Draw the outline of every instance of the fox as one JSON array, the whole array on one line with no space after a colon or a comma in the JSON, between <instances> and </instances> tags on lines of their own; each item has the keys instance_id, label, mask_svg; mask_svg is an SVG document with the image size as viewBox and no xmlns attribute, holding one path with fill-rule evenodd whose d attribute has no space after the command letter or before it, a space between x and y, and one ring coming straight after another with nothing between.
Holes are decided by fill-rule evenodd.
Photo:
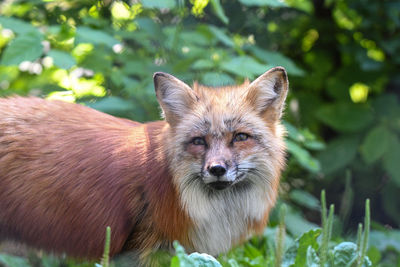
<instances>
[{"instance_id":1,"label":"fox","mask_svg":"<svg viewBox=\"0 0 400 267\"><path fill-rule=\"evenodd\" d=\"M189 251L218 255L245 241L253 235L261 233L266 226L269 213L277 198L280 177L285 165L286 151L284 139L285 131L281 121L289 85L286 70L282 67L274 67L252 81L246 80L240 85L209 87L194 82L192 87L170 74L158 72L153 75L156 97L161 108L162 120L142 123L112 116L79 104L33 97L12 96L0 99L0 241L11 240L39 249L80 259L98 259L103 253L106 226L111 226L110 257L129 251L137 252L142 262L151 253L160 249L171 250L175 239Z\"/></svg>"}]
</instances>

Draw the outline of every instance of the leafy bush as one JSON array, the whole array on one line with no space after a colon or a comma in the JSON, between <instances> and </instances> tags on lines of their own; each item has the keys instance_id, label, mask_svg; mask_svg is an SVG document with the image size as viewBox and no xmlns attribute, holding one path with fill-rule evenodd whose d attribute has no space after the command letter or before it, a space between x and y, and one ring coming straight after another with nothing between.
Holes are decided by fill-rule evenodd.
<instances>
[{"instance_id":1,"label":"leafy bush","mask_svg":"<svg viewBox=\"0 0 400 267\"><path fill-rule=\"evenodd\" d=\"M326 187L329 198L338 208L338 216L334 216L333 237L340 239L341 234L350 235L355 232L363 213L363 201L367 198L371 199L372 221L371 237L374 241L368 253L373 264L387 261L389 265L399 262L400 235L398 230L391 230L400 226L400 164L400 112L399 97L400 75L398 71L400 62L400 6L396 1L332 0L301 1L287 0L243 0L235 1L221 0L109 1L45 0L25 1L1 1L0 9L0 96L14 95L32 95L81 103L111 114L140 121L159 120L159 111L154 94L152 75L155 71L169 72L189 83L195 80L210 86L228 85L241 82L246 78L253 79L271 67L281 65L288 70L291 87L285 121L288 132L287 144L289 152L288 167L281 185L281 201L287 204L286 224L289 237L297 237L317 227L319 201L314 196ZM278 225L279 215L274 210L270 220L272 227Z\"/></svg>"}]
</instances>

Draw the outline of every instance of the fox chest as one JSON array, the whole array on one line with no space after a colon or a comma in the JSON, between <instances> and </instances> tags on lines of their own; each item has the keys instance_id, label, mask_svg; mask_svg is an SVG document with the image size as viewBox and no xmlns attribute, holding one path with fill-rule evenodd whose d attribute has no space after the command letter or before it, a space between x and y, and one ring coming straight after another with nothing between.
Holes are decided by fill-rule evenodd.
<instances>
[{"instance_id":1,"label":"fox chest","mask_svg":"<svg viewBox=\"0 0 400 267\"><path fill-rule=\"evenodd\" d=\"M265 193L257 193L233 197L227 197L227 196L209 199L198 197L196 202L188 206L189 210L189 214L193 221L193 227L189 233L193 246L194 251L216 255L227 252L241 241L246 239L254 233L251 226L256 221L262 221L271 206Z\"/></svg>"}]
</instances>

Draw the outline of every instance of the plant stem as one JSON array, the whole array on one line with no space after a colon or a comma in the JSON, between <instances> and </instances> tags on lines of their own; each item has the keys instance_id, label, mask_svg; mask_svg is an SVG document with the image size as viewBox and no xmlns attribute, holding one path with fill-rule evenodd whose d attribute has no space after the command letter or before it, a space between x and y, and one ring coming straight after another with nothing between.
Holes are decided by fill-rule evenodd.
<instances>
[{"instance_id":1,"label":"plant stem","mask_svg":"<svg viewBox=\"0 0 400 267\"><path fill-rule=\"evenodd\" d=\"M109 267L110 265L109 261L110 247L111 232L111 228L108 226L107 225L106 232L105 244L103 256L101 262L101 266L104 267Z\"/></svg>"},{"instance_id":2,"label":"plant stem","mask_svg":"<svg viewBox=\"0 0 400 267\"><path fill-rule=\"evenodd\" d=\"M285 230L285 220L286 210L287 208L285 204L283 204L280 209L279 220L279 225L277 237L275 257L275 267L280 267L282 263L282 260L284 252L284 244L286 231Z\"/></svg>"}]
</instances>

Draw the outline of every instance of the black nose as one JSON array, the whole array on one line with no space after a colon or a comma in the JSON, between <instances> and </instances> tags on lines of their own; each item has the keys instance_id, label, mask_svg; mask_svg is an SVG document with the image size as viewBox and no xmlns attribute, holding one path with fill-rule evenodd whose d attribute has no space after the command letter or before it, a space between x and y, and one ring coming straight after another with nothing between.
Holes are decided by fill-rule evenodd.
<instances>
[{"instance_id":1,"label":"black nose","mask_svg":"<svg viewBox=\"0 0 400 267\"><path fill-rule=\"evenodd\" d=\"M226 168L224 166L220 165L214 165L209 168L209 172L213 175L218 177L223 176L226 172Z\"/></svg>"}]
</instances>

